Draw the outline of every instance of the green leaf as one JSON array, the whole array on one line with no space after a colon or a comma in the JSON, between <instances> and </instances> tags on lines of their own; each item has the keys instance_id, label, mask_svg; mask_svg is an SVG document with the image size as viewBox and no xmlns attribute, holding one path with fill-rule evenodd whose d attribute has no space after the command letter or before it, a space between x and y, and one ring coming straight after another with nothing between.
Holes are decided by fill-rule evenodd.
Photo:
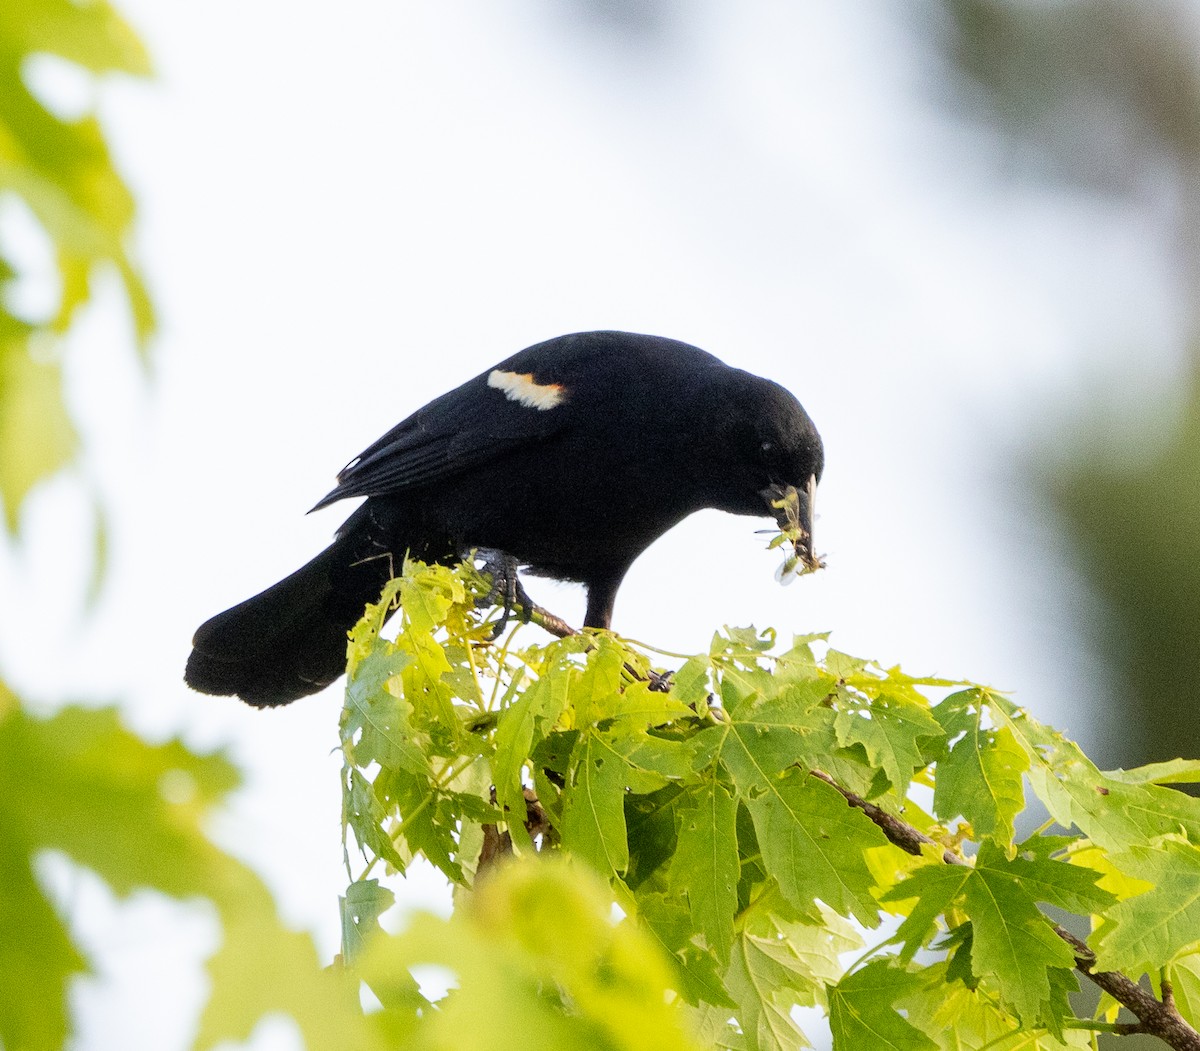
<instances>
[{"instance_id":1,"label":"green leaf","mask_svg":"<svg viewBox=\"0 0 1200 1051\"><path fill-rule=\"evenodd\" d=\"M687 898L694 927L721 962L727 964L733 937L733 922L737 907L737 887L740 869L736 831L737 800L731 791L714 777L705 782L688 797L688 806L678 809L678 841L671 867L671 882L675 890Z\"/></svg>"},{"instance_id":2,"label":"green leaf","mask_svg":"<svg viewBox=\"0 0 1200 1051\"><path fill-rule=\"evenodd\" d=\"M643 893L636 896L637 915L649 935L654 938L669 960L676 965L676 976L680 994L689 1004L696 1005L702 1002L734 1009L736 1005L725 989L715 955L706 949L697 946L693 938L695 931L689 910L677 896Z\"/></svg>"},{"instance_id":3,"label":"green leaf","mask_svg":"<svg viewBox=\"0 0 1200 1051\"><path fill-rule=\"evenodd\" d=\"M974 872L969 866L948 865L939 861L917 869L900 883L886 892L880 900L884 902L902 902L913 900L915 904L897 931L897 937L904 945L900 960L907 962L938 933L937 921L959 900Z\"/></svg>"},{"instance_id":4,"label":"green leaf","mask_svg":"<svg viewBox=\"0 0 1200 1051\"><path fill-rule=\"evenodd\" d=\"M560 658L543 668L542 675L527 686L514 703L502 713L494 736L495 748L492 764L497 803L509 818L510 830L515 842L527 848L533 847L523 822L527 803L524 794L523 772L528 758L558 720L567 706L571 679L569 667Z\"/></svg>"},{"instance_id":5,"label":"green leaf","mask_svg":"<svg viewBox=\"0 0 1200 1051\"><path fill-rule=\"evenodd\" d=\"M380 931L379 916L395 903L395 896L388 888L381 887L377 879L355 881L348 887L345 895L340 898L342 925L342 951L344 960L352 967L360 957L367 939Z\"/></svg>"},{"instance_id":6,"label":"green leaf","mask_svg":"<svg viewBox=\"0 0 1200 1051\"><path fill-rule=\"evenodd\" d=\"M728 728L720 756L750 812L768 873L775 878L788 901L804 912L819 898L840 914L853 916L869 928L879 924L878 909L871 894L874 882L862 855L865 850L887 843L881 831L860 811L851 807L837 791L823 781L795 769L780 775L772 771L779 761L777 735L758 732L755 726L735 723Z\"/></svg>"},{"instance_id":7,"label":"green leaf","mask_svg":"<svg viewBox=\"0 0 1200 1051\"><path fill-rule=\"evenodd\" d=\"M1093 1047L1089 1032L1082 1030L1067 1030L1060 1038L1033 1027L1023 1027L985 991L969 988L953 978L945 964L935 963L923 970L921 988L900 998L897 1002L911 1024L933 1040L940 1051L995 1051L998 1047L1010 1051L1062 1051L1066 1048L1090 1051Z\"/></svg>"},{"instance_id":8,"label":"green leaf","mask_svg":"<svg viewBox=\"0 0 1200 1051\"><path fill-rule=\"evenodd\" d=\"M1106 911L1094 938L1098 967L1104 970L1121 970L1134 979L1145 973L1153 975L1180 955L1193 951L1200 942L1200 848L1177 837L1164 837L1148 847L1133 847L1111 859L1127 877L1143 881L1149 886L1144 892L1119 902Z\"/></svg>"},{"instance_id":9,"label":"green leaf","mask_svg":"<svg viewBox=\"0 0 1200 1051\"><path fill-rule=\"evenodd\" d=\"M672 676L670 694L681 704L701 713L707 705L707 700L711 691L710 672L710 662L706 657L696 656L688 659Z\"/></svg>"},{"instance_id":10,"label":"green leaf","mask_svg":"<svg viewBox=\"0 0 1200 1051\"><path fill-rule=\"evenodd\" d=\"M914 771L926 765L925 753L929 742L942 738L945 732L931 715L927 707L882 692L869 707L843 708L837 712L835 727L839 742L843 747L862 746L870 765L882 770L894 791L901 796L906 794Z\"/></svg>"},{"instance_id":11,"label":"green leaf","mask_svg":"<svg viewBox=\"0 0 1200 1051\"><path fill-rule=\"evenodd\" d=\"M1048 921L1037 908L1034 898L1021 882L1025 869L1010 862L998 848L985 844L981 849L974 872L965 887L964 904L973 925L972 962L974 974L994 976L1000 984L1004 999L1027 1026L1052 1020L1052 969L1071 970L1074 966L1074 956L1068 945L1054 933Z\"/></svg>"},{"instance_id":12,"label":"green leaf","mask_svg":"<svg viewBox=\"0 0 1200 1051\"><path fill-rule=\"evenodd\" d=\"M428 635L444 623L453 603L463 601L465 594L464 586L447 567L422 565L417 572L403 575L399 595L401 608L407 620L409 631Z\"/></svg>"},{"instance_id":13,"label":"green leaf","mask_svg":"<svg viewBox=\"0 0 1200 1051\"><path fill-rule=\"evenodd\" d=\"M1029 758L1028 777L1035 793L1056 821L1065 828L1078 827L1083 834L1108 851L1121 851L1132 845L1144 845L1147 840L1184 829L1191 840L1200 839L1200 801L1183 793L1151 784L1129 784L1107 778L1074 743L1057 731L1043 725L1004 699L989 694L989 707L995 719L1002 720Z\"/></svg>"},{"instance_id":14,"label":"green leaf","mask_svg":"<svg viewBox=\"0 0 1200 1051\"><path fill-rule=\"evenodd\" d=\"M584 669L573 686L571 693L571 701L575 711L575 725L580 728L593 725L612 717L616 713L624 663L624 655L621 647L611 637L602 635L598 637L596 650L591 654Z\"/></svg>"},{"instance_id":15,"label":"green leaf","mask_svg":"<svg viewBox=\"0 0 1200 1051\"><path fill-rule=\"evenodd\" d=\"M409 850L423 855L453 882L463 884L464 876L461 864L457 857L460 809L454 805L453 797L427 776L409 774L401 769L380 770L374 783L373 794L385 804L385 813L398 813L402 817L396 833L402 837ZM385 858L395 864L385 853Z\"/></svg>"},{"instance_id":16,"label":"green leaf","mask_svg":"<svg viewBox=\"0 0 1200 1051\"><path fill-rule=\"evenodd\" d=\"M0 342L0 500L3 504L7 527L10 533L16 533L19 507L35 484L59 470L74 457L79 442L63 403L61 368L54 362L35 361L24 346Z\"/></svg>"},{"instance_id":17,"label":"green leaf","mask_svg":"<svg viewBox=\"0 0 1200 1051\"><path fill-rule=\"evenodd\" d=\"M96 73L111 72L145 75L151 72L147 53L136 35L107 2L96 2L80 5L64 0L8 0L0 13L0 36L8 45L26 53L40 52L58 55Z\"/></svg>"},{"instance_id":18,"label":"green leaf","mask_svg":"<svg viewBox=\"0 0 1200 1051\"><path fill-rule=\"evenodd\" d=\"M345 768L343 783L343 812L345 825L353 832L360 849L365 855L368 850L374 856L387 861L402 873L406 867L404 860L395 849L391 836L385 827L389 816L387 807L376 795L373 784L356 768Z\"/></svg>"},{"instance_id":19,"label":"green leaf","mask_svg":"<svg viewBox=\"0 0 1200 1051\"><path fill-rule=\"evenodd\" d=\"M962 814L979 838L987 838L1006 850L1010 849L1015 835L1013 821L1024 806L1022 774L1029 769L1029 758L1007 728L989 729L981 724L985 709L980 691L966 691L950 696L933 711L949 736L961 735L938 766L933 809L944 821Z\"/></svg>"},{"instance_id":20,"label":"green leaf","mask_svg":"<svg viewBox=\"0 0 1200 1051\"><path fill-rule=\"evenodd\" d=\"M646 730L693 716L692 710L667 694L653 689L648 681L636 681L626 685L622 690L611 698L609 714L611 733L632 733L642 735Z\"/></svg>"},{"instance_id":21,"label":"green leaf","mask_svg":"<svg viewBox=\"0 0 1200 1051\"><path fill-rule=\"evenodd\" d=\"M1167 968L1166 977L1171 984L1177 1008L1184 1019L1194 1028L1200 1023L1200 952L1190 952L1177 957Z\"/></svg>"},{"instance_id":22,"label":"green leaf","mask_svg":"<svg viewBox=\"0 0 1200 1051\"><path fill-rule=\"evenodd\" d=\"M799 1001L793 987L796 983L797 963L788 946L771 937L763 937L747 932L735 941L725 983L739 1007L738 1016L749 1051L792 1051L809 1046L809 1041L792 1017L791 1009Z\"/></svg>"},{"instance_id":23,"label":"green leaf","mask_svg":"<svg viewBox=\"0 0 1200 1051\"><path fill-rule=\"evenodd\" d=\"M1189 784L1200 783L1200 759L1177 759L1145 765L1128 770L1119 769L1103 773L1106 779L1131 784Z\"/></svg>"},{"instance_id":24,"label":"green leaf","mask_svg":"<svg viewBox=\"0 0 1200 1051\"><path fill-rule=\"evenodd\" d=\"M844 978L829 990L829 1012L834 1051L858 1051L865 1048L881 1051L936 1051L937 1045L900 1015L894 1007L896 1001L917 991L921 985L921 977L877 959Z\"/></svg>"},{"instance_id":25,"label":"green leaf","mask_svg":"<svg viewBox=\"0 0 1200 1051\"><path fill-rule=\"evenodd\" d=\"M349 761L362 769L375 762L385 767L400 767L416 775L430 773L429 761L421 744L422 736L416 732L411 723L412 707L405 697L393 693L387 685L414 661L409 653L391 651L386 643L364 658L348 676L345 703L340 728L343 747Z\"/></svg>"},{"instance_id":26,"label":"green leaf","mask_svg":"<svg viewBox=\"0 0 1200 1051\"><path fill-rule=\"evenodd\" d=\"M343 1048L347 1051L383 1051L368 1031L359 1006L357 984L338 969L322 970L310 936L287 929L278 918L270 894L261 882L248 875L227 885L221 908L224 939L208 966L213 991L202 1015L195 1045L196 1051L205 1051L227 1041L248 1041L263 1017L279 1011L295 1020L309 1048Z\"/></svg>"},{"instance_id":27,"label":"green leaf","mask_svg":"<svg viewBox=\"0 0 1200 1051\"><path fill-rule=\"evenodd\" d=\"M602 737L592 732L580 735L570 763L571 778L564 792L561 832L563 844L573 855L585 861L602 874L623 874L628 867L629 857L624 811L624 795L629 788L643 793L663 786L664 779L632 766Z\"/></svg>"},{"instance_id":28,"label":"green leaf","mask_svg":"<svg viewBox=\"0 0 1200 1051\"><path fill-rule=\"evenodd\" d=\"M896 933L904 946L900 959L907 961L936 934L938 918L957 908L965 912L971 923L971 957L973 974L997 978L1005 1001L1011 1004L1027 1025L1044 1022L1056 1028L1059 1022L1054 1010L1055 969L1072 969L1075 957L1037 907L1037 901L1084 913L1100 911L1112 902L1112 895L1097 885L1100 873L1038 855L1036 850L1025 851L1011 860L994 844L983 845L974 866L934 863L921 867L881 897L884 902L915 901L911 911Z\"/></svg>"},{"instance_id":29,"label":"green leaf","mask_svg":"<svg viewBox=\"0 0 1200 1051\"><path fill-rule=\"evenodd\" d=\"M28 844L20 840L3 813L0 817L0 929L6 933L0 940L0 973L4 973L7 995L0 998L0 1038L4 1045L37 1051L65 1046L69 1028L65 993L71 977L89 970L88 962L75 946L64 924L34 878Z\"/></svg>"}]
</instances>

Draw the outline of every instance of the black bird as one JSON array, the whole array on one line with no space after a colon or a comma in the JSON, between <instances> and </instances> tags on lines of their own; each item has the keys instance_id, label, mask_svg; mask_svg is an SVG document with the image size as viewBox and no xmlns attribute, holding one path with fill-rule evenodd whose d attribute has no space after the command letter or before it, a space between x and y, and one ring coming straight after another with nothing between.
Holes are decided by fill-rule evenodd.
<instances>
[{"instance_id":1,"label":"black bird","mask_svg":"<svg viewBox=\"0 0 1200 1051\"><path fill-rule=\"evenodd\" d=\"M196 632L184 679L194 688L209 694L236 695L254 706L283 705L332 683L344 670L347 633L408 553L422 561L451 563L473 548L497 551L539 575L583 583L587 590L586 627L609 628L617 589L631 564L652 542L692 512L708 508L787 521L787 510L772 504L789 495L796 555L811 569L819 564L812 548L812 499L823 468L823 443L797 398L773 381L730 367L701 349L668 338L601 330L562 336L525 349L420 409L355 458L338 476L338 485L313 510L350 496L367 498L340 528L332 545L286 579L204 623Z\"/></svg>"}]
</instances>

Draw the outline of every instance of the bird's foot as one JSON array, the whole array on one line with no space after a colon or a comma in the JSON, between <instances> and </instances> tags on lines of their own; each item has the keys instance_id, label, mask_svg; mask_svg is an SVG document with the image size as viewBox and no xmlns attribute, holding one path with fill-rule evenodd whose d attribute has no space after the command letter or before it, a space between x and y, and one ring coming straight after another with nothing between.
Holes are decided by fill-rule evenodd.
<instances>
[{"instance_id":1,"label":"bird's foot","mask_svg":"<svg viewBox=\"0 0 1200 1051\"><path fill-rule=\"evenodd\" d=\"M473 556L482 562L480 571L491 577L491 590L476 603L481 606L501 605L501 616L492 629L491 640L498 638L507 625L516 607L520 607L522 621L528 624L536 607L526 592L519 578L519 564L517 559L501 551L493 549L478 549Z\"/></svg>"},{"instance_id":2,"label":"bird's foot","mask_svg":"<svg viewBox=\"0 0 1200 1051\"><path fill-rule=\"evenodd\" d=\"M519 607L522 623L534 622L553 635L564 637L576 634L576 630L555 614L536 604L525 591L518 574L519 564L517 559L496 549L476 549L465 557L481 563L479 571L490 576L491 584L489 592L478 600L477 605L481 607L500 605L502 610L500 618L493 626L489 641L494 641L505 629L515 609Z\"/></svg>"}]
</instances>

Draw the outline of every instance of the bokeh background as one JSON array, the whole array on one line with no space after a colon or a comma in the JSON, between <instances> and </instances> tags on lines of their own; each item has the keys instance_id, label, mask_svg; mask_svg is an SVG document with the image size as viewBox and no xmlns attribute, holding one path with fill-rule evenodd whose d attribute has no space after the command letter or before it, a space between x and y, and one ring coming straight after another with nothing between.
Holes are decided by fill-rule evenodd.
<instances>
[{"instance_id":1,"label":"bokeh background","mask_svg":"<svg viewBox=\"0 0 1200 1051\"><path fill-rule=\"evenodd\" d=\"M96 108L140 208L135 245L160 317L148 373L132 353L133 323L115 277L99 275L96 297L69 334L65 362L69 408L83 438L79 465L33 491L0 558L0 668L15 691L36 706L117 699L139 733L229 750L248 776L214 835L265 875L290 923L313 931L327 959L337 950L340 863L336 690L272 713L190 693L180 681L192 631L203 619L288 573L322 546L350 508L303 515L349 458L410 411L521 347L570 330L618 328L679 337L790 387L817 421L828 446L816 537L829 569L781 589L756 522L705 512L670 533L637 563L620 596L615 625L626 635L678 651L700 650L721 623L831 632L836 647L917 673L967 677L996 686L1079 739L1103 768L1200 753L1193 694L1200 670L1200 390L1195 364L1200 268L1200 6L1190 0L738 0L488 0L174 5L121 0L157 68L153 82L94 79L64 61L38 58L24 72L36 95L66 117ZM184 1048L205 992L198 968L217 938L206 909L145 894L122 903L89 874L62 864L49 875L100 971L72 992L84 1025L77 1048ZM12 311L35 319L59 298L55 262L28 211L0 192L0 234L21 264L5 295ZM576 589L533 580L533 596L576 622L583 609ZM89 605L96 497L105 512L105 585ZM406 904L446 905L445 888L417 873ZM295 1047L288 1025L263 1024L253 1047Z\"/></svg>"}]
</instances>

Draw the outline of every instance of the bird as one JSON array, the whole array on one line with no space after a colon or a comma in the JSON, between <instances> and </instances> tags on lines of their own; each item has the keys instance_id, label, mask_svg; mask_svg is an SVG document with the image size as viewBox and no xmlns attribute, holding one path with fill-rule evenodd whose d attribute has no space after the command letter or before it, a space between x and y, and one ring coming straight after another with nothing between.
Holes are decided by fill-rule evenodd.
<instances>
[{"instance_id":1,"label":"bird","mask_svg":"<svg viewBox=\"0 0 1200 1051\"><path fill-rule=\"evenodd\" d=\"M798 400L780 384L736 368L697 347L665 337L617 331L589 331L560 336L526 348L419 409L358 455L337 476L337 484L312 510L349 498L366 498L337 531L332 545L282 581L206 621L195 633L184 681L205 694L235 696L256 707L282 706L332 684L345 670L347 634L406 557L452 565L474 550L499 553L510 564L540 575L585 585L585 628L610 629L617 592L632 563L650 544L690 514L707 507L746 516L775 517L795 545L795 557L811 570L821 564L812 547L813 499L825 465L819 432Z\"/></svg>"}]
</instances>

